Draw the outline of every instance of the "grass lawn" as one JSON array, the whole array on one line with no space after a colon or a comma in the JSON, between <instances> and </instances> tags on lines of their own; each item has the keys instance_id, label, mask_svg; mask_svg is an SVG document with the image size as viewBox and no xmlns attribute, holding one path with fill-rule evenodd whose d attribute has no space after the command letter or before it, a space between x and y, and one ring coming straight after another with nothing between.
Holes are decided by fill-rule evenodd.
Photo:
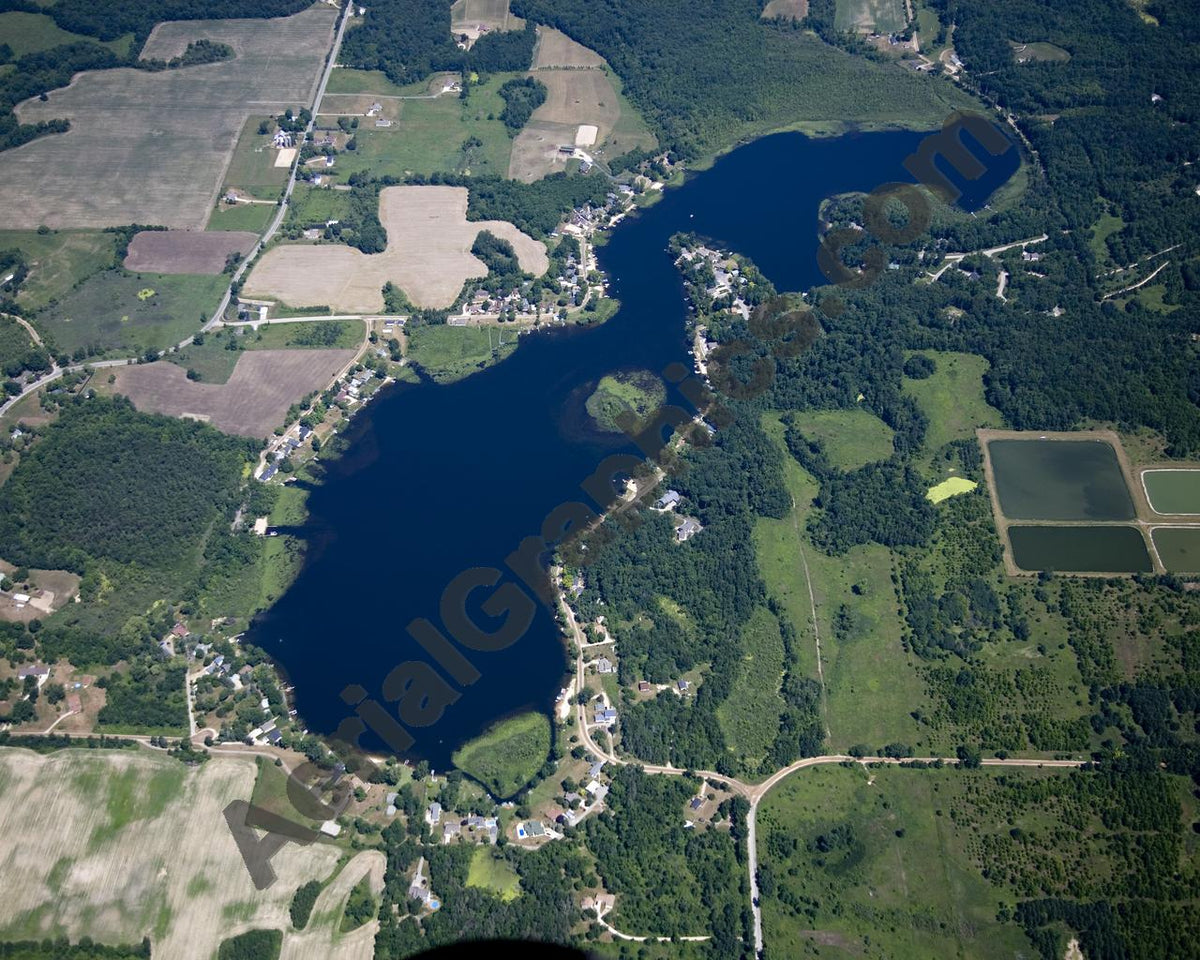
<instances>
[{"instance_id":1,"label":"grass lawn","mask_svg":"<svg viewBox=\"0 0 1200 960\"><path fill-rule=\"evenodd\" d=\"M717 716L728 745L735 755L750 761L758 761L765 757L774 741L785 704L779 691L785 662L785 651L777 620L768 609L757 608L741 631L741 662L729 697L718 707Z\"/></svg>"},{"instance_id":2,"label":"grass lawn","mask_svg":"<svg viewBox=\"0 0 1200 960\"><path fill-rule=\"evenodd\" d=\"M758 564L769 594L779 600L797 632L797 668L813 680L818 677L809 590L800 550L808 565L821 640L832 748L844 749L861 742L877 747L893 741L912 742L921 734L909 713L918 708L928 709L928 698L912 657L901 648L902 620L892 580L893 561L889 549L875 544L857 546L841 557L828 557L813 546L805 530L809 505L819 489L814 479L787 454L778 413L764 416L763 427L784 451L785 482L798 508L783 519L758 518L754 533ZM869 698L871 709L863 709L864 698Z\"/></svg>"},{"instance_id":3,"label":"grass lawn","mask_svg":"<svg viewBox=\"0 0 1200 960\"><path fill-rule=\"evenodd\" d=\"M978 355L943 351L920 351L935 361L936 370L930 377L920 380L904 378L902 390L914 398L929 419L925 448L931 455L953 440L973 438L977 427L999 427L1004 425L1000 413L988 404L984 396L982 379L988 368L988 361ZM940 475L942 470L935 468L934 473Z\"/></svg>"},{"instance_id":4,"label":"grass lawn","mask_svg":"<svg viewBox=\"0 0 1200 960\"><path fill-rule=\"evenodd\" d=\"M391 82L382 71L339 67L332 71L326 93L337 94L373 94L381 96L412 96L425 94L429 86L429 80L422 80L402 87Z\"/></svg>"},{"instance_id":5,"label":"grass lawn","mask_svg":"<svg viewBox=\"0 0 1200 960\"><path fill-rule=\"evenodd\" d=\"M847 471L856 469L868 463L886 459L892 454L894 432L874 414L861 408L841 410L818 410L795 413L796 424L806 437L821 443L831 464L839 469Z\"/></svg>"},{"instance_id":6,"label":"grass lawn","mask_svg":"<svg viewBox=\"0 0 1200 960\"><path fill-rule=\"evenodd\" d=\"M549 756L552 734L549 717L539 712L527 712L500 721L483 734L456 751L452 758L455 766L482 784L498 799L510 798L534 778Z\"/></svg>"},{"instance_id":7,"label":"grass lawn","mask_svg":"<svg viewBox=\"0 0 1200 960\"><path fill-rule=\"evenodd\" d=\"M14 58L64 45L83 42L96 43L122 56L127 54L133 40L133 34L126 34L111 41L101 42L96 39L67 31L59 27L49 15L25 12L7 12L0 14L0 41L12 47Z\"/></svg>"},{"instance_id":8,"label":"grass lawn","mask_svg":"<svg viewBox=\"0 0 1200 960\"><path fill-rule=\"evenodd\" d=\"M112 265L115 249L115 235L94 231L53 231L47 234L39 234L35 231L1 230L0 235L0 249L17 248L23 252L28 262L29 274L21 286L18 301L29 310L38 310L52 300L64 298L77 284Z\"/></svg>"},{"instance_id":9,"label":"grass lawn","mask_svg":"<svg viewBox=\"0 0 1200 960\"><path fill-rule=\"evenodd\" d=\"M506 902L513 900L521 893L519 877L508 862L501 857L497 856L490 846L482 845L476 848L471 861L466 886L484 888L494 893Z\"/></svg>"},{"instance_id":10,"label":"grass lawn","mask_svg":"<svg viewBox=\"0 0 1200 960\"><path fill-rule=\"evenodd\" d=\"M1010 825L1001 814L994 821L963 814L963 798L971 787L986 789L994 776L988 772L822 766L788 777L763 800L758 819L759 852L772 891L763 895L764 940L771 955L864 955L909 958L947 957L1008 958L1034 955L1022 930L1015 924L996 921L997 902L1014 903L1013 895L983 879L973 856L982 834L1008 837ZM1050 820L1035 810L1017 821L1026 830ZM786 905L780 891L794 904L799 896L810 907L802 912ZM1018 776L1043 778L1052 774L1031 770Z\"/></svg>"},{"instance_id":11,"label":"grass lawn","mask_svg":"<svg viewBox=\"0 0 1200 960\"><path fill-rule=\"evenodd\" d=\"M307 225L311 223L324 223L329 220L348 218L350 211L350 191L328 189L298 183L288 206L287 222Z\"/></svg>"},{"instance_id":12,"label":"grass lawn","mask_svg":"<svg viewBox=\"0 0 1200 960\"><path fill-rule=\"evenodd\" d=\"M307 818L293 803L287 793L288 776L284 769L276 766L273 761L261 757L257 758L258 773L250 800L251 805L259 807L294 823L313 829L319 827L319 822Z\"/></svg>"},{"instance_id":13,"label":"grass lawn","mask_svg":"<svg viewBox=\"0 0 1200 960\"><path fill-rule=\"evenodd\" d=\"M139 352L149 348L162 349L180 341L200 327L212 313L228 283L227 276L170 275L152 274L123 275L115 271L107 271L90 278L57 304L38 314L34 322L43 334L51 338L57 349L72 352L78 348L96 345L104 351Z\"/></svg>"},{"instance_id":14,"label":"grass lawn","mask_svg":"<svg viewBox=\"0 0 1200 960\"><path fill-rule=\"evenodd\" d=\"M210 231L247 231L260 234L264 233L271 220L277 212L277 206L264 204L238 204L234 206L215 209L211 214L205 228Z\"/></svg>"},{"instance_id":15,"label":"grass lawn","mask_svg":"<svg viewBox=\"0 0 1200 960\"><path fill-rule=\"evenodd\" d=\"M505 344L499 346L499 337L504 335L503 327L498 330L491 327L452 327L444 325L418 326L410 332L408 355L410 362L419 366L424 373L437 382L444 383L456 381L507 357L517 346L517 335L509 330Z\"/></svg>"},{"instance_id":16,"label":"grass lawn","mask_svg":"<svg viewBox=\"0 0 1200 960\"><path fill-rule=\"evenodd\" d=\"M234 188L260 199L276 199L286 184L290 173L290 167L275 167L274 162L278 151L271 146L271 134L263 135L258 133L259 124L268 118L264 116L250 116L244 123L229 166L225 175L223 191Z\"/></svg>"},{"instance_id":17,"label":"grass lawn","mask_svg":"<svg viewBox=\"0 0 1200 960\"><path fill-rule=\"evenodd\" d=\"M368 121L361 123L356 135L357 149L340 153L337 170L345 177L366 169L374 176L404 176L409 173L430 175L436 171L507 176L512 140L499 117L506 105L498 92L501 84L519 74L493 74L482 84L472 87L469 100L464 102L452 94L425 100L402 100L399 117L390 128L377 129ZM480 145L464 148L469 137L478 141Z\"/></svg>"}]
</instances>

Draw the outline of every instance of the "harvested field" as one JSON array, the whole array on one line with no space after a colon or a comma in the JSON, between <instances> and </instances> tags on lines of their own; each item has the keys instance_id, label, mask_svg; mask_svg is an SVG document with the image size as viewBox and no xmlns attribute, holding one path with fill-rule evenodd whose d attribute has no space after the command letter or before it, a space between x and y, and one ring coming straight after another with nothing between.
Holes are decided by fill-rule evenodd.
<instances>
[{"instance_id":1,"label":"harvested field","mask_svg":"<svg viewBox=\"0 0 1200 960\"><path fill-rule=\"evenodd\" d=\"M249 350L240 357L229 380L222 384L207 384L188 380L184 368L166 361L116 368L112 391L127 396L139 410L202 420L227 433L266 438L283 420L288 408L311 391L324 388L337 372L354 358L355 350Z\"/></svg>"},{"instance_id":2,"label":"harvested field","mask_svg":"<svg viewBox=\"0 0 1200 960\"><path fill-rule=\"evenodd\" d=\"M383 189L380 198L380 219L388 233L388 247L383 254L367 255L351 247L284 245L268 251L248 278L243 292L250 297L276 297L295 307L327 305L336 311L371 313L383 310L382 287L388 280L398 285L417 307L443 308L452 304L467 279L486 275L486 266L469 252L479 231L486 230L512 243L523 269L538 276L548 268L545 246L504 221L466 221L468 194L466 188L442 186L396 186Z\"/></svg>"},{"instance_id":3,"label":"harvested field","mask_svg":"<svg viewBox=\"0 0 1200 960\"><path fill-rule=\"evenodd\" d=\"M538 26L538 40L534 54L533 70L540 70L550 68L603 68L606 62L598 53L572 39L560 31L544 26Z\"/></svg>"},{"instance_id":4,"label":"harvested field","mask_svg":"<svg viewBox=\"0 0 1200 960\"><path fill-rule=\"evenodd\" d=\"M244 232L144 231L137 234L130 243L124 263L126 269L136 272L180 274L202 274L217 275L223 271L227 257L232 253L248 254L257 240L256 234Z\"/></svg>"},{"instance_id":5,"label":"harvested field","mask_svg":"<svg viewBox=\"0 0 1200 960\"><path fill-rule=\"evenodd\" d=\"M908 22L904 0L836 0L835 28L841 31L888 34L903 31Z\"/></svg>"},{"instance_id":6,"label":"harvested field","mask_svg":"<svg viewBox=\"0 0 1200 960\"><path fill-rule=\"evenodd\" d=\"M254 888L221 812L232 799L249 799L257 770L252 760L219 756L194 769L147 751L99 751L65 750L45 757L21 749L0 749L0 828L7 839L3 864L7 875L21 877L0 903L0 927L5 939L38 939L60 935L76 939L86 934L103 943L137 943L145 936L152 938L155 955L180 960L211 960L221 940L257 926L289 929L288 905L298 884L330 875L341 851L335 846L318 843L307 847L287 844L271 861L280 881L260 892ZM324 956L357 957L362 953L325 950Z\"/></svg>"},{"instance_id":7,"label":"harvested field","mask_svg":"<svg viewBox=\"0 0 1200 960\"><path fill-rule=\"evenodd\" d=\"M808 0L768 0L761 15L764 19L785 18L796 20L801 20L808 14Z\"/></svg>"},{"instance_id":8,"label":"harvested field","mask_svg":"<svg viewBox=\"0 0 1200 960\"><path fill-rule=\"evenodd\" d=\"M375 919L354 930L344 934L339 932L339 922L345 902L354 886L367 876L372 894L377 898L382 894L386 857L378 849L358 853L321 893L315 903L309 924L304 931L288 933L279 960L326 960L332 956L340 960L371 960L379 921Z\"/></svg>"},{"instance_id":9,"label":"harvested field","mask_svg":"<svg viewBox=\"0 0 1200 960\"><path fill-rule=\"evenodd\" d=\"M206 223L245 118L310 103L331 35L336 12L322 4L291 17L268 20L178 21L156 26L143 51L144 57L169 57L180 52L190 40L207 39L228 44L236 51L234 60L155 73L130 69L84 72L65 89L53 91L46 103L31 99L18 108L19 119L25 124L59 117L71 120L70 132L42 138L5 153L5 177L0 183L0 209L6 210L7 227L32 229L38 226L102 227L136 222L199 229Z\"/></svg>"}]
</instances>

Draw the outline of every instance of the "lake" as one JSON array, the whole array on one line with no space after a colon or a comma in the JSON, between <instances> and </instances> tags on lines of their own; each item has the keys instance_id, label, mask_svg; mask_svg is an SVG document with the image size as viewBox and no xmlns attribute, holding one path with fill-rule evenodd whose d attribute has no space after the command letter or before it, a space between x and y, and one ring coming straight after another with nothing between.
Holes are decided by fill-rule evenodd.
<instances>
[{"instance_id":1,"label":"lake","mask_svg":"<svg viewBox=\"0 0 1200 960\"><path fill-rule=\"evenodd\" d=\"M673 233L693 230L753 259L780 290L803 290L824 281L816 266L818 205L831 195L909 179L901 165L924 135L891 131L812 141L798 134L778 134L739 148L618 227L597 254L622 309L603 326L526 335L513 357L453 385L393 385L346 428L349 447L308 499L309 519L301 534L310 542L304 568L284 597L254 622L247 638L272 654L295 687L295 704L310 731L329 734L353 711L339 696L347 685L357 684L378 701L384 677L401 662L430 660L404 629L419 616L438 624L440 599L447 584L461 572L481 566L499 568L524 537L537 534L548 512L565 501L585 500L579 485L625 442L580 427L588 389L607 373L634 367L660 372L674 361L692 367L686 345L684 291L666 244ZM500 652L469 654L478 676L434 724L411 730L417 741L403 753L445 770L454 749L505 715L528 708L550 711L569 664L552 612L541 605L521 639ZM969 208L977 205L1017 167L1015 150L960 201ZM362 747L383 750L383 743L367 733ZM483 626L491 619L475 608L469 612Z\"/></svg>"}]
</instances>

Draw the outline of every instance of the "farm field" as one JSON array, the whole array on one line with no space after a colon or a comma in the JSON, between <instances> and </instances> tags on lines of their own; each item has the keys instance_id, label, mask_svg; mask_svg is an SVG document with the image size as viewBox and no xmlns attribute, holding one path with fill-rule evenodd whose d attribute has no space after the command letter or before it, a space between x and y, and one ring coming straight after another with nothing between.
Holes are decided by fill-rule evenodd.
<instances>
[{"instance_id":1,"label":"farm field","mask_svg":"<svg viewBox=\"0 0 1200 960\"><path fill-rule=\"evenodd\" d=\"M793 413L797 426L807 439L820 441L831 464L838 469L850 471L869 463L886 459L893 453L893 430L868 410L854 408L843 410L812 410Z\"/></svg>"},{"instance_id":2,"label":"farm field","mask_svg":"<svg viewBox=\"0 0 1200 960\"><path fill-rule=\"evenodd\" d=\"M19 291L18 302L30 311L36 311L52 300L64 297L80 282L113 265L115 250L115 235L94 231L53 231L47 234L40 234L33 230L0 230L0 249L18 248L27 258L29 272Z\"/></svg>"},{"instance_id":3,"label":"farm field","mask_svg":"<svg viewBox=\"0 0 1200 960\"><path fill-rule=\"evenodd\" d=\"M1172 469L1147 469L1141 473L1142 481L1151 509L1160 514L1171 515L1200 514L1200 470Z\"/></svg>"},{"instance_id":4,"label":"farm field","mask_svg":"<svg viewBox=\"0 0 1200 960\"><path fill-rule=\"evenodd\" d=\"M109 49L120 56L128 55L133 39L133 34L127 34L107 42L61 29L49 15L20 11L0 13L0 41L12 48L14 60L30 53L51 49L58 46L81 42L94 43Z\"/></svg>"},{"instance_id":5,"label":"farm field","mask_svg":"<svg viewBox=\"0 0 1200 960\"><path fill-rule=\"evenodd\" d=\"M1026 571L1050 570L1089 573L1117 573L1152 572L1153 566L1140 530L1134 526L1112 525L1087 525L1053 526L1022 525L1007 527L1014 561L1019 568Z\"/></svg>"},{"instance_id":6,"label":"farm field","mask_svg":"<svg viewBox=\"0 0 1200 960\"><path fill-rule=\"evenodd\" d=\"M261 892L254 888L221 812L230 801L250 797L256 769L251 759L217 757L194 769L147 751L62 751L44 757L18 748L0 750L0 826L10 839L7 868L23 878L0 903L0 930L5 939L90 936L99 942L134 943L151 936L156 955L184 960L212 960L222 939L255 927L289 928L288 907L296 885L331 874L341 850L325 844L285 846L271 862L281 881Z\"/></svg>"},{"instance_id":7,"label":"farm field","mask_svg":"<svg viewBox=\"0 0 1200 960\"><path fill-rule=\"evenodd\" d=\"M507 357L519 344L514 334L503 345L498 342L503 330L493 332L490 327L452 327L444 325L418 327L410 331L407 355L411 364L417 367L427 376L439 383L449 383L463 378Z\"/></svg>"},{"instance_id":8,"label":"farm field","mask_svg":"<svg viewBox=\"0 0 1200 960\"><path fill-rule=\"evenodd\" d=\"M1200 573L1200 526L1194 527L1155 527L1151 532L1154 547L1166 571L1172 573Z\"/></svg>"},{"instance_id":9,"label":"farm field","mask_svg":"<svg viewBox=\"0 0 1200 960\"><path fill-rule=\"evenodd\" d=\"M547 99L535 111L513 142L508 172L510 178L531 182L550 173L564 169L567 161L558 151L560 144L578 145L594 156L615 157L637 147L648 149L655 146L656 140L631 106L619 93L619 83L599 55L554 29L539 26L533 71L529 73L547 87Z\"/></svg>"},{"instance_id":10,"label":"farm field","mask_svg":"<svg viewBox=\"0 0 1200 960\"><path fill-rule=\"evenodd\" d=\"M890 34L903 31L907 25L907 19L904 0L836 0L835 28L839 30L866 33Z\"/></svg>"},{"instance_id":11,"label":"farm field","mask_svg":"<svg viewBox=\"0 0 1200 960\"><path fill-rule=\"evenodd\" d=\"M241 354L233 371L224 384L189 381L183 367L166 361L117 368L111 391L128 397L139 410L202 420L227 433L256 437L268 437L283 420L289 407L311 391L324 388L337 372L355 357L354 350L252 350Z\"/></svg>"},{"instance_id":12,"label":"farm field","mask_svg":"<svg viewBox=\"0 0 1200 960\"><path fill-rule=\"evenodd\" d=\"M1080 520L1111 521L1132 519L1135 515L1134 506L1113 445L1103 440L990 439L986 441L999 505L1006 518L1012 520Z\"/></svg>"},{"instance_id":13,"label":"farm field","mask_svg":"<svg viewBox=\"0 0 1200 960\"><path fill-rule=\"evenodd\" d=\"M398 85L389 80L383 72L378 70L366 70L340 66L332 71L325 95L358 94L373 94L377 96L397 97L429 94L431 85L447 74L435 74L433 78L405 85Z\"/></svg>"},{"instance_id":14,"label":"farm field","mask_svg":"<svg viewBox=\"0 0 1200 960\"><path fill-rule=\"evenodd\" d=\"M373 118L361 119L356 135L356 150L342 152L338 158L337 172L347 177L357 172L368 171L373 175L403 177L410 173L428 175L438 171L503 176L508 168L512 140L500 118L505 105L498 91L500 86L516 74L500 73L471 88L470 100L464 102L454 93L428 98L423 88L420 93L425 99L386 100L385 116L396 116L390 128L375 128ZM373 89L365 92L378 96L385 96ZM336 70L335 78L347 71Z\"/></svg>"},{"instance_id":15,"label":"farm field","mask_svg":"<svg viewBox=\"0 0 1200 960\"><path fill-rule=\"evenodd\" d=\"M223 203L213 211L205 227L205 231L222 232L249 232L259 235L263 234L277 211L276 205L242 203L230 206Z\"/></svg>"},{"instance_id":16,"label":"farm field","mask_svg":"<svg viewBox=\"0 0 1200 960\"><path fill-rule=\"evenodd\" d=\"M779 18L789 18L795 20L802 20L808 13L808 0L767 0L761 15L764 19Z\"/></svg>"},{"instance_id":17,"label":"farm field","mask_svg":"<svg viewBox=\"0 0 1200 960\"><path fill-rule=\"evenodd\" d=\"M1060 824L1056 805L1043 810L1034 805L1005 810L1000 776L990 771L927 770L821 766L787 778L763 799L758 818L758 850L768 881L762 890L765 944L771 955L837 957L872 955L906 960L956 956L1000 960L1035 955L1019 925L997 921L997 902L1013 907L1018 898L1003 885L986 881L980 872L988 850L1018 845L1021 832L1047 834ZM1006 775L1025 784L1060 775L1032 769Z\"/></svg>"},{"instance_id":18,"label":"farm field","mask_svg":"<svg viewBox=\"0 0 1200 960\"><path fill-rule=\"evenodd\" d=\"M256 331L249 327L233 327L208 333L202 344L193 343L166 355L163 359L195 372L204 384L222 384L228 381L244 351L251 350L316 349L348 350L357 349L363 341L363 324L357 321L321 321L325 329L337 330L337 337L331 343L323 338L318 343L306 342L306 334L314 330L314 323L265 324ZM238 349L229 349L228 344L231 340L236 343Z\"/></svg>"},{"instance_id":19,"label":"farm field","mask_svg":"<svg viewBox=\"0 0 1200 960\"><path fill-rule=\"evenodd\" d=\"M143 271L152 273L217 275L223 272L228 255L235 253L248 255L258 237L249 232L144 231L137 234L130 243L124 263L126 269L135 272Z\"/></svg>"},{"instance_id":20,"label":"farm field","mask_svg":"<svg viewBox=\"0 0 1200 960\"><path fill-rule=\"evenodd\" d=\"M466 37L468 42L472 44L486 31L508 31L524 29L526 23L523 19L512 14L509 9L509 0L456 0L451 6L451 30L455 37Z\"/></svg>"},{"instance_id":21,"label":"farm field","mask_svg":"<svg viewBox=\"0 0 1200 960\"><path fill-rule=\"evenodd\" d=\"M99 227L140 222L184 228L203 228L216 201L223 174L247 116L308 103L331 39L335 13L330 7L316 6L291 17L270 20L178 21L156 26L143 51L143 56L171 58L191 40L208 39L230 45L236 51L234 60L155 73L126 69L84 72L69 87L52 92L47 102L28 101L17 109L20 121L29 123L63 116L72 122L70 132L38 139L6 153L6 176L0 184L0 207L8 212L8 227L27 229L46 226Z\"/></svg>"},{"instance_id":22,"label":"farm field","mask_svg":"<svg viewBox=\"0 0 1200 960\"><path fill-rule=\"evenodd\" d=\"M287 182L290 168L275 166L277 150L271 146L272 135L258 134L259 124L268 117L260 115L248 117L243 123L228 167L225 174L221 193L233 188L241 195L247 195L260 199L277 199Z\"/></svg>"},{"instance_id":23,"label":"farm field","mask_svg":"<svg viewBox=\"0 0 1200 960\"><path fill-rule=\"evenodd\" d=\"M144 274L128 275L107 271L91 277L57 303L41 311L33 320L42 335L51 339L58 350L69 352L94 346L103 351L142 351L149 348L162 349L179 342L200 327L215 309L227 284L227 278L219 276Z\"/></svg>"},{"instance_id":24,"label":"farm field","mask_svg":"<svg viewBox=\"0 0 1200 960\"><path fill-rule=\"evenodd\" d=\"M450 307L468 278L486 276L486 266L469 252L479 231L486 230L513 244L522 269L539 276L549 267L545 247L505 221L466 221L468 194L466 188L439 186L392 186L380 191L380 219L388 234L388 247L383 254L367 255L347 246L277 246L264 256L245 281L246 296L279 298L294 307L326 305L337 311L371 313L383 310L382 286L390 280L400 287L416 307Z\"/></svg>"}]
</instances>

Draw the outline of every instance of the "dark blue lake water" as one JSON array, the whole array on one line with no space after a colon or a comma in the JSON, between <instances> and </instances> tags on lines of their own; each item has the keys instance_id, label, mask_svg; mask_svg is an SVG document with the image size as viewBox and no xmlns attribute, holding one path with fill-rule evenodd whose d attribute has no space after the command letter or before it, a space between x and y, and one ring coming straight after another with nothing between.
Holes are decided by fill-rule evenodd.
<instances>
[{"instance_id":1,"label":"dark blue lake water","mask_svg":"<svg viewBox=\"0 0 1200 960\"><path fill-rule=\"evenodd\" d=\"M479 565L504 569L504 559L526 536L537 534L548 512L565 501L584 500L579 486L616 447L578 429L580 388L615 370L638 367L660 372L675 360L688 365L682 285L666 246L672 233L693 230L753 259L779 290L802 290L824 282L816 263L818 204L831 195L910 179L901 165L924 135L891 131L812 141L798 134L778 134L737 149L616 229L597 255L622 308L608 323L595 328L528 335L508 360L454 385L396 385L355 419L346 432L352 446L308 499L310 552L299 578L275 606L255 621L248 638L276 657L295 687L296 705L309 729L329 734L354 711L339 696L347 685L358 684L379 701L382 679L401 662L430 659L404 630L417 616L438 623L442 591L457 574ZM501 652L468 654L481 675L433 726L411 730L416 742L406 753L445 769L453 750L503 716L528 708L550 711L569 664L551 612L542 606L521 639ZM961 201L976 207L1016 169L1016 149ZM384 748L370 733L360 741L368 749Z\"/></svg>"}]
</instances>

